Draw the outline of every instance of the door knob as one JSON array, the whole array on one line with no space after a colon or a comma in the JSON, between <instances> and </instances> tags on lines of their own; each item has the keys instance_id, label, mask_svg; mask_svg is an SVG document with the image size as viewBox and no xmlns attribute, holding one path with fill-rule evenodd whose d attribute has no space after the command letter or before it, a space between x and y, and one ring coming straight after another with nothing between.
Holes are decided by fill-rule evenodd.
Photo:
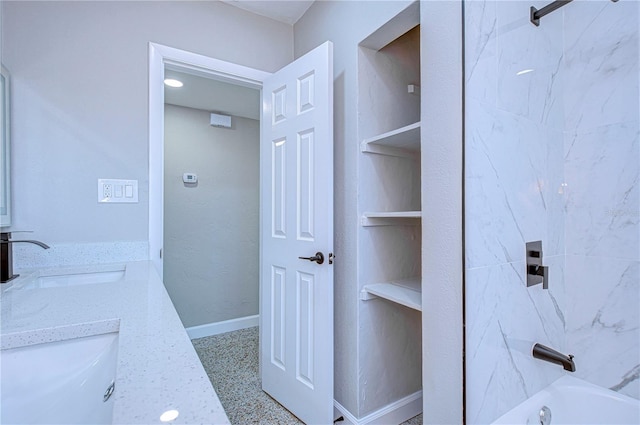
<instances>
[{"instance_id":1,"label":"door knob","mask_svg":"<svg viewBox=\"0 0 640 425\"><path fill-rule=\"evenodd\" d=\"M298 257L299 259L308 260L313 262L317 262L319 264L323 264L324 260L324 255L321 253L323 252L318 252L312 257Z\"/></svg>"}]
</instances>

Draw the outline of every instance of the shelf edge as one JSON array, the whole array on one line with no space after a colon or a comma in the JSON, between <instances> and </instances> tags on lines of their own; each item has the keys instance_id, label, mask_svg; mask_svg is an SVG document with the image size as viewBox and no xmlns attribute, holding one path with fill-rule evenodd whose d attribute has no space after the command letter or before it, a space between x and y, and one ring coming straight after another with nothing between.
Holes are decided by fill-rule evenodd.
<instances>
[{"instance_id":1,"label":"shelf edge","mask_svg":"<svg viewBox=\"0 0 640 425\"><path fill-rule=\"evenodd\" d=\"M387 283L381 283L365 285L361 291L360 295L360 299L364 301L370 300L376 298L383 298L393 302L422 312L421 297L420 292L413 289L398 285L392 282ZM415 294L419 295L416 300Z\"/></svg>"}]
</instances>

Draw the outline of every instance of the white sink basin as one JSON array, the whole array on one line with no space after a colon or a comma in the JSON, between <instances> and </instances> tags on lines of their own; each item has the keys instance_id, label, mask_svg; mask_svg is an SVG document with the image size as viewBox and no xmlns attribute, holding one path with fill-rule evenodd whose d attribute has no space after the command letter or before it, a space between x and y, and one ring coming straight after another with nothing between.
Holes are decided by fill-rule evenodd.
<instances>
[{"instance_id":1,"label":"white sink basin","mask_svg":"<svg viewBox=\"0 0 640 425\"><path fill-rule=\"evenodd\" d=\"M68 274L40 276L33 281L33 287L44 288L79 285L93 284L114 282L124 279L125 270L118 270L116 271L107 271L87 273Z\"/></svg>"},{"instance_id":2,"label":"white sink basin","mask_svg":"<svg viewBox=\"0 0 640 425\"><path fill-rule=\"evenodd\" d=\"M26 423L77 424L111 424L113 415L113 397L103 400L105 393L115 380L118 345L118 332L109 333L2 350L0 362L1 423L21 424Z\"/></svg>"},{"instance_id":3,"label":"white sink basin","mask_svg":"<svg viewBox=\"0 0 640 425\"><path fill-rule=\"evenodd\" d=\"M106 283L117 282L125 279L126 269L125 265L109 265L107 266L99 266L95 269L87 271L87 268L69 268L42 270L20 278L16 280L13 286L18 289L56 288L82 285L101 284Z\"/></svg>"}]
</instances>

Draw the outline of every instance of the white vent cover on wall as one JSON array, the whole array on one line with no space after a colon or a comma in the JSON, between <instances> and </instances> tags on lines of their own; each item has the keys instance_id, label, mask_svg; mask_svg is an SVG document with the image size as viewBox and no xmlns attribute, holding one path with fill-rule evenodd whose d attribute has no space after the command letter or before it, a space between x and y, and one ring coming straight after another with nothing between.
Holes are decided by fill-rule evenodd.
<instances>
[{"instance_id":1,"label":"white vent cover on wall","mask_svg":"<svg viewBox=\"0 0 640 425\"><path fill-rule=\"evenodd\" d=\"M213 113L211 113L210 124L212 126L218 127L231 128L231 116L224 115Z\"/></svg>"}]
</instances>

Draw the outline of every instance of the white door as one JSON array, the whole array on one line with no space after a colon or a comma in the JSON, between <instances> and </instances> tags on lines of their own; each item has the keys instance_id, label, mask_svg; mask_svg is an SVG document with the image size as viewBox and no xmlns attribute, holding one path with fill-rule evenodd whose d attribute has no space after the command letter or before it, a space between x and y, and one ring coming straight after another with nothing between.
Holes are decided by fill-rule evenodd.
<instances>
[{"instance_id":1,"label":"white door","mask_svg":"<svg viewBox=\"0 0 640 425\"><path fill-rule=\"evenodd\" d=\"M332 42L327 42L264 80L261 149L261 257L260 274L261 312L260 317L261 373L263 390L307 424L329 424L333 422L333 148L333 79ZM324 261L298 258L315 257L318 252Z\"/></svg>"}]
</instances>

